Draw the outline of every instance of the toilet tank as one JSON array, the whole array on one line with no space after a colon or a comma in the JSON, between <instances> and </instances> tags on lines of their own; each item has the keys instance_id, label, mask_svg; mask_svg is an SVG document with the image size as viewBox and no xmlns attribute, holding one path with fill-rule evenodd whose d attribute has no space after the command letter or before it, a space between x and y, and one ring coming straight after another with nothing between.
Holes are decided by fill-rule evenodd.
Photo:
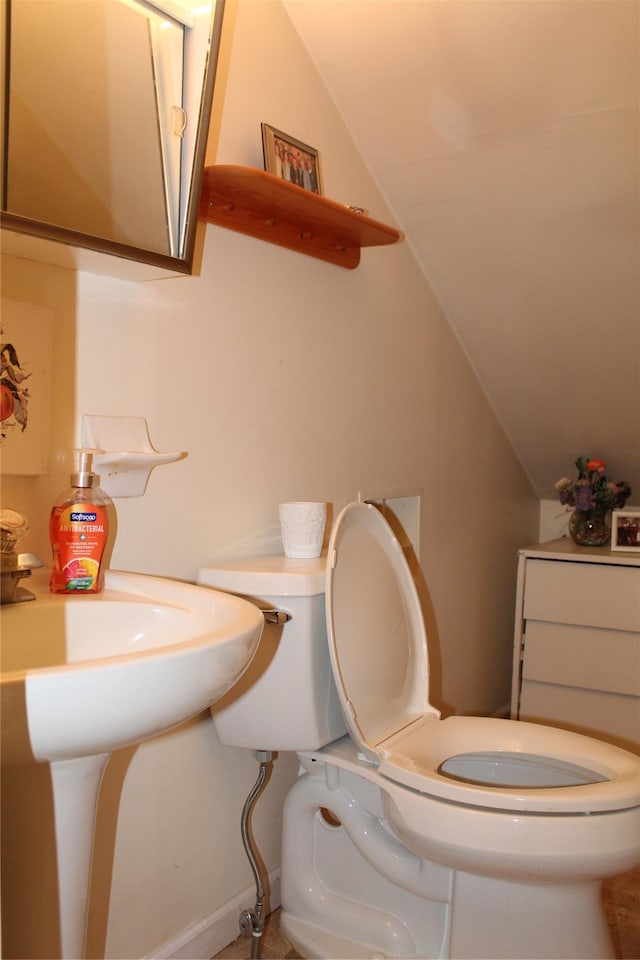
<instances>
[{"instance_id":1,"label":"toilet tank","mask_svg":"<svg viewBox=\"0 0 640 960\"><path fill-rule=\"evenodd\" d=\"M198 583L246 598L265 610L278 610L291 618L283 624L266 623L258 649L248 668L232 689L210 709L220 741L227 745L268 751L317 749L344 735L346 731L332 674L325 620L325 592L326 558L325 554L316 560L295 560L280 555L245 558L216 562L201 568L198 574Z\"/></svg>"}]
</instances>

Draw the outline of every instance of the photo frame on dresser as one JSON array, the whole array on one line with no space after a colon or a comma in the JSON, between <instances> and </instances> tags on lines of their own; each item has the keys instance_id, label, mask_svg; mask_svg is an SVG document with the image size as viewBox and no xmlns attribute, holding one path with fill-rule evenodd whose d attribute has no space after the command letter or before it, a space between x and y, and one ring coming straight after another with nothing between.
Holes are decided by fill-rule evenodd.
<instances>
[{"instance_id":1,"label":"photo frame on dresser","mask_svg":"<svg viewBox=\"0 0 640 960\"><path fill-rule=\"evenodd\" d=\"M640 552L640 509L622 510L613 511L612 520L611 549L617 551Z\"/></svg>"}]
</instances>

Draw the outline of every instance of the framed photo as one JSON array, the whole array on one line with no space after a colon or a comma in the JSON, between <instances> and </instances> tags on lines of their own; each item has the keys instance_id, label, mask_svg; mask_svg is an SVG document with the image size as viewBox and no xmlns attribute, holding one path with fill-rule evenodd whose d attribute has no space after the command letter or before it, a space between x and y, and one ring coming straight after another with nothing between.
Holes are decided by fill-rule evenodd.
<instances>
[{"instance_id":1,"label":"framed photo","mask_svg":"<svg viewBox=\"0 0 640 960\"><path fill-rule=\"evenodd\" d=\"M640 553L640 509L624 510L613 511L612 516L612 530L611 549L622 551L635 551Z\"/></svg>"},{"instance_id":2,"label":"framed photo","mask_svg":"<svg viewBox=\"0 0 640 960\"><path fill-rule=\"evenodd\" d=\"M269 173L319 195L322 195L322 183L318 150L267 124L261 124L265 170Z\"/></svg>"}]
</instances>

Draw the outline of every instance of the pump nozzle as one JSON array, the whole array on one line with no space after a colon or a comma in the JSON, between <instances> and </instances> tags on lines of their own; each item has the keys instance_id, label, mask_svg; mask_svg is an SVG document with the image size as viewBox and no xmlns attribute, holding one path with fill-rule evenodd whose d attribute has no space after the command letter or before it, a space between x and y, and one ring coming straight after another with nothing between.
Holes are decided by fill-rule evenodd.
<instances>
[{"instance_id":1,"label":"pump nozzle","mask_svg":"<svg viewBox=\"0 0 640 960\"><path fill-rule=\"evenodd\" d=\"M100 477L93 472L93 457L97 450L81 448L75 451L78 456L78 467L77 471L71 475L71 485L77 487L99 487Z\"/></svg>"}]
</instances>

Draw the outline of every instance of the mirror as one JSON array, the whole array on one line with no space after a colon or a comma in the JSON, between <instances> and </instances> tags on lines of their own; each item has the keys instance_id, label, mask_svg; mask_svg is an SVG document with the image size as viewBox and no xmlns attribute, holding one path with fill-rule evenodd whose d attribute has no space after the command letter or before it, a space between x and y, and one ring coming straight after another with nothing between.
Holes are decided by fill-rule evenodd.
<instances>
[{"instance_id":1,"label":"mirror","mask_svg":"<svg viewBox=\"0 0 640 960\"><path fill-rule=\"evenodd\" d=\"M6 229L184 272L191 273L207 136L223 13L223 0L3 0L3 43L6 67L3 92L2 225Z\"/></svg>"}]
</instances>

